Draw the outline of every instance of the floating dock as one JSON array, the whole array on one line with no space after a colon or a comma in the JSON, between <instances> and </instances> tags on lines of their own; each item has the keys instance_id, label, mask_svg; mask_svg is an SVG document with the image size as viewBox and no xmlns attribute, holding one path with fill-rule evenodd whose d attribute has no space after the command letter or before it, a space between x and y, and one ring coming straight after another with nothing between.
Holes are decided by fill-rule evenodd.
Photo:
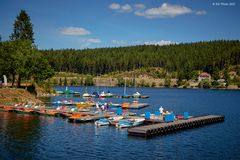
<instances>
[{"instance_id":1,"label":"floating dock","mask_svg":"<svg viewBox=\"0 0 240 160\"><path fill-rule=\"evenodd\" d=\"M167 133L174 132L180 130L197 127L203 126L209 124L225 121L224 120L225 117L220 115L205 115L207 116L196 117L185 120L178 120L174 122L164 123L159 123L150 125L146 125L135 127L129 128L128 130L128 134L133 136L137 136L146 137L157 135L162 135Z\"/></svg>"}]
</instances>

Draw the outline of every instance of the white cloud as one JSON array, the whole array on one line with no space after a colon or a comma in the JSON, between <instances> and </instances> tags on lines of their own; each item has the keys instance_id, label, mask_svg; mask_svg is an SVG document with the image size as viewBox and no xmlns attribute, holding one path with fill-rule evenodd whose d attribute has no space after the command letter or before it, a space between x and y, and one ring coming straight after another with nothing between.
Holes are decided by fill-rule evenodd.
<instances>
[{"instance_id":1,"label":"white cloud","mask_svg":"<svg viewBox=\"0 0 240 160\"><path fill-rule=\"evenodd\" d=\"M142 10L146 8L144 4L135 4L134 7L136 10Z\"/></svg>"},{"instance_id":2,"label":"white cloud","mask_svg":"<svg viewBox=\"0 0 240 160\"><path fill-rule=\"evenodd\" d=\"M132 11L132 7L128 4L124 4L126 5L122 5L120 11L121 12L131 12Z\"/></svg>"},{"instance_id":3,"label":"white cloud","mask_svg":"<svg viewBox=\"0 0 240 160\"><path fill-rule=\"evenodd\" d=\"M138 16L143 16L150 19L153 18L160 18L171 17L175 17L180 15L187 14L192 12L192 9L189 8L184 6L179 5L175 5L166 3L163 3L160 7L147 9L143 11L134 12L136 13L134 14Z\"/></svg>"},{"instance_id":4,"label":"white cloud","mask_svg":"<svg viewBox=\"0 0 240 160\"><path fill-rule=\"evenodd\" d=\"M161 46L165 45L178 44L178 42L169 41L163 40L159 40L161 41L147 41L143 43L146 45L157 45Z\"/></svg>"},{"instance_id":5,"label":"white cloud","mask_svg":"<svg viewBox=\"0 0 240 160\"><path fill-rule=\"evenodd\" d=\"M109 5L109 8L113 10L115 10L119 12L126 13L131 12L133 10L131 6L128 4L121 5L117 3L113 3Z\"/></svg>"},{"instance_id":6,"label":"white cloud","mask_svg":"<svg viewBox=\"0 0 240 160\"><path fill-rule=\"evenodd\" d=\"M146 42L142 41L138 40L139 41L135 41L119 40L112 40L111 43L117 45L157 45L161 46L165 45L178 44L180 43L177 42L165 40L155 41L144 41Z\"/></svg>"},{"instance_id":7,"label":"white cloud","mask_svg":"<svg viewBox=\"0 0 240 160\"><path fill-rule=\"evenodd\" d=\"M100 39L96 38L88 38L90 39L85 39L81 40L81 42L86 43L93 44L97 44L102 42Z\"/></svg>"},{"instance_id":8,"label":"white cloud","mask_svg":"<svg viewBox=\"0 0 240 160\"><path fill-rule=\"evenodd\" d=\"M124 45L128 44L128 41L124 40L112 40L111 43L119 45Z\"/></svg>"},{"instance_id":9,"label":"white cloud","mask_svg":"<svg viewBox=\"0 0 240 160\"><path fill-rule=\"evenodd\" d=\"M205 15L207 12L204 10L198 10L200 11L196 11L196 15Z\"/></svg>"},{"instance_id":10,"label":"white cloud","mask_svg":"<svg viewBox=\"0 0 240 160\"><path fill-rule=\"evenodd\" d=\"M61 34L65 35L74 36L78 36L89 35L91 32L84 28L78 27L65 27L67 28L62 28L60 32Z\"/></svg>"},{"instance_id":11,"label":"white cloud","mask_svg":"<svg viewBox=\"0 0 240 160\"><path fill-rule=\"evenodd\" d=\"M158 7L148 8L143 4L140 4L142 3L132 5L132 6L128 4L121 5L117 3L113 3L109 5L109 8L118 12L125 13L129 13L133 11L136 16L141 16L149 19L158 18L171 18L182 15L186 14L193 13L197 15L205 15L207 11L203 10L195 11L188 7L181 5L174 4L164 3Z\"/></svg>"},{"instance_id":12,"label":"white cloud","mask_svg":"<svg viewBox=\"0 0 240 160\"><path fill-rule=\"evenodd\" d=\"M78 43L79 42L81 47L87 47L93 44L97 45L98 44L102 43L102 40L97 38L88 38L84 39L78 39Z\"/></svg>"},{"instance_id":13,"label":"white cloud","mask_svg":"<svg viewBox=\"0 0 240 160\"><path fill-rule=\"evenodd\" d=\"M113 10L117 10L120 9L121 6L119 5L121 4L113 3L109 5L109 8Z\"/></svg>"}]
</instances>

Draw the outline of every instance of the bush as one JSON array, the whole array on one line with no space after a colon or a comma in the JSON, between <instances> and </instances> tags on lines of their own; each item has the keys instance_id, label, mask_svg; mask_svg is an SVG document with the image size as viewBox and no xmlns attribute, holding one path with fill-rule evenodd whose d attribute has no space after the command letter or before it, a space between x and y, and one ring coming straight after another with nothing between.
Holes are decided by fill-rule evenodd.
<instances>
[{"instance_id":1,"label":"bush","mask_svg":"<svg viewBox=\"0 0 240 160\"><path fill-rule=\"evenodd\" d=\"M145 83L144 86L145 87L150 87L149 83Z\"/></svg>"},{"instance_id":2,"label":"bush","mask_svg":"<svg viewBox=\"0 0 240 160\"><path fill-rule=\"evenodd\" d=\"M156 83L154 82L153 81L151 87L154 87L152 88L156 87Z\"/></svg>"},{"instance_id":3,"label":"bush","mask_svg":"<svg viewBox=\"0 0 240 160\"><path fill-rule=\"evenodd\" d=\"M171 83L171 82L170 78L165 78L164 85L165 87L169 88Z\"/></svg>"},{"instance_id":4,"label":"bush","mask_svg":"<svg viewBox=\"0 0 240 160\"><path fill-rule=\"evenodd\" d=\"M219 82L215 81L212 82L212 87L218 87L220 85Z\"/></svg>"},{"instance_id":5,"label":"bush","mask_svg":"<svg viewBox=\"0 0 240 160\"><path fill-rule=\"evenodd\" d=\"M140 81L140 86L143 87L145 87L145 81L143 80Z\"/></svg>"},{"instance_id":6,"label":"bush","mask_svg":"<svg viewBox=\"0 0 240 160\"><path fill-rule=\"evenodd\" d=\"M67 86L68 85L67 78L65 76L64 82L64 86Z\"/></svg>"},{"instance_id":7,"label":"bush","mask_svg":"<svg viewBox=\"0 0 240 160\"><path fill-rule=\"evenodd\" d=\"M71 86L77 85L77 80L75 79L71 79Z\"/></svg>"},{"instance_id":8,"label":"bush","mask_svg":"<svg viewBox=\"0 0 240 160\"><path fill-rule=\"evenodd\" d=\"M208 81L201 81L199 84L199 88L211 88L211 83Z\"/></svg>"}]
</instances>

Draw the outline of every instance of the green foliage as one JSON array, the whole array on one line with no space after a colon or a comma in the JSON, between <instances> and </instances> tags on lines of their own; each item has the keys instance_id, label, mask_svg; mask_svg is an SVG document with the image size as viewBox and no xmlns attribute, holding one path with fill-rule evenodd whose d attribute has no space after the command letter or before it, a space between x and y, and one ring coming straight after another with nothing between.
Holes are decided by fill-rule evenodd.
<instances>
[{"instance_id":1,"label":"green foliage","mask_svg":"<svg viewBox=\"0 0 240 160\"><path fill-rule=\"evenodd\" d=\"M139 87L145 87L145 81L143 79L141 80L139 85L141 86Z\"/></svg>"},{"instance_id":2,"label":"green foliage","mask_svg":"<svg viewBox=\"0 0 240 160\"><path fill-rule=\"evenodd\" d=\"M223 70L226 64L232 65L236 65L240 64L240 41L228 41L223 40L219 41L202 42L183 44L164 46L147 45L113 48L104 48L92 49L76 50L72 49L58 50L42 50L42 52L48 60L52 67L59 72L74 72L82 74L87 74L98 75L107 74L113 72L120 72L143 68L141 72L144 73L148 73L155 78L163 78L166 76L178 77L180 80L185 79L191 79L192 77L196 78L196 71L205 71L211 74L217 70ZM154 71L149 68L152 67L159 67L164 69ZM174 73L174 75L169 75L169 73Z\"/></svg>"},{"instance_id":3,"label":"green foliage","mask_svg":"<svg viewBox=\"0 0 240 160\"><path fill-rule=\"evenodd\" d=\"M75 79L71 79L71 83L70 81L71 86L73 86L77 85L77 80Z\"/></svg>"},{"instance_id":4,"label":"green foliage","mask_svg":"<svg viewBox=\"0 0 240 160\"><path fill-rule=\"evenodd\" d=\"M217 68L215 69L214 70L212 76L212 77L214 80L218 80L220 78L219 73L219 69Z\"/></svg>"},{"instance_id":5,"label":"green foliage","mask_svg":"<svg viewBox=\"0 0 240 160\"><path fill-rule=\"evenodd\" d=\"M217 88L221 85L220 84L218 81L214 81L211 83L212 87Z\"/></svg>"},{"instance_id":6,"label":"green foliage","mask_svg":"<svg viewBox=\"0 0 240 160\"><path fill-rule=\"evenodd\" d=\"M37 94L35 88L36 88L34 84L31 85L27 87L27 91L31 93L36 95Z\"/></svg>"},{"instance_id":7,"label":"green foliage","mask_svg":"<svg viewBox=\"0 0 240 160\"><path fill-rule=\"evenodd\" d=\"M154 87L152 88L156 87L156 83L154 82L153 81L151 87Z\"/></svg>"},{"instance_id":8,"label":"green foliage","mask_svg":"<svg viewBox=\"0 0 240 160\"><path fill-rule=\"evenodd\" d=\"M240 77L234 77L231 81L229 78L229 83L234 85L238 85L239 87L240 81Z\"/></svg>"},{"instance_id":9,"label":"green foliage","mask_svg":"<svg viewBox=\"0 0 240 160\"><path fill-rule=\"evenodd\" d=\"M224 72L224 78L226 82L226 88L229 84L230 77L228 71L229 73L228 63L225 67Z\"/></svg>"},{"instance_id":10,"label":"green foliage","mask_svg":"<svg viewBox=\"0 0 240 160\"><path fill-rule=\"evenodd\" d=\"M150 84L146 82L144 85L144 87L150 87Z\"/></svg>"},{"instance_id":11,"label":"green foliage","mask_svg":"<svg viewBox=\"0 0 240 160\"><path fill-rule=\"evenodd\" d=\"M168 88L171 86L171 81L169 77L166 77L164 81L164 85L167 89Z\"/></svg>"},{"instance_id":12,"label":"green foliage","mask_svg":"<svg viewBox=\"0 0 240 160\"><path fill-rule=\"evenodd\" d=\"M132 86L136 86L136 79L134 77L132 81Z\"/></svg>"},{"instance_id":13,"label":"green foliage","mask_svg":"<svg viewBox=\"0 0 240 160\"><path fill-rule=\"evenodd\" d=\"M211 88L211 83L209 81L205 80L201 81L199 84L199 88L207 88L205 89L210 88Z\"/></svg>"},{"instance_id":14,"label":"green foliage","mask_svg":"<svg viewBox=\"0 0 240 160\"><path fill-rule=\"evenodd\" d=\"M55 86L59 85L56 79L54 78L52 82L52 85Z\"/></svg>"},{"instance_id":15,"label":"green foliage","mask_svg":"<svg viewBox=\"0 0 240 160\"><path fill-rule=\"evenodd\" d=\"M187 88L188 83L187 82L186 80L178 80L177 82L177 86L182 86L186 88Z\"/></svg>"},{"instance_id":16,"label":"green foliage","mask_svg":"<svg viewBox=\"0 0 240 160\"><path fill-rule=\"evenodd\" d=\"M82 77L80 81L80 86L84 86L84 82Z\"/></svg>"},{"instance_id":17,"label":"green foliage","mask_svg":"<svg viewBox=\"0 0 240 160\"><path fill-rule=\"evenodd\" d=\"M64 86L67 86L68 84L67 79L68 78L64 77Z\"/></svg>"},{"instance_id":18,"label":"green foliage","mask_svg":"<svg viewBox=\"0 0 240 160\"><path fill-rule=\"evenodd\" d=\"M124 79L121 77L117 79L118 81L118 86L120 87L124 86Z\"/></svg>"},{"instance_id":19,"label":"green foliage","mask_svg":"<svg viewBox=\"0 0 240 160\"><path fill-rule=\"evenodd\" d=\"M12 41L2 42L0 48L0 54L2 55L0 59L0 75L5 74L8 76L12 75L13 84L15 80L15 76L18 75L18 85L19 87L21 83L21 79L30 80L34 79L37 83L53 76L54 72L53 70L46 59L42 57L41 53L39 52L34 48L29 40L18 40L16 41Z\"/></svg>"},{"instance_id":20,"label":"green foliage","mask_svg":"<svg viewBox=\"0 0 240 160\"><path fill-rule=\"evenodd\" d=\"M85 80L85 84L83 85L88 86L93 86L93 77L91 76L87 76Z\"/></svg>"},{"instance_id":21,"label":"green foliage","mask_svg":"<svg viewBox=\"0 0 240 160\"><path fill-rule=\"evenodd\" d=\"M237 65L236 68L237 75L240 76L240 65Z\"/></svg>"},{"instance_id":22,"label":"green foliage","mask_svg":"<svg viewBox=\"0 0 240 160\"><path fill-rule=\"evenodd\" d=\"M49 64L47 59L44 58L41 53L37 50L33 44L34 43L33 32L33 26L27 13L22 9L20 13L16 18L14 25L13 32L10 37L11 41L0 42L0 75L6 74L8 78L11 75L12 85L14 85L16 75L18 78L18 86L20 87L22 79L26 80L32 80L39 83L53 76L54 75L54 71Z\"/></svg>"},{"instance_id":23,"label":"green foliage","mask_svg":"<svg viewBox=\"0 0 240 160\"><path fill-rule=\"evenodd\" d=\"M163 83L160 82L159 85L161 87L165 86L163 84Z\"/></svg>"},{"instance_id":24,"label":"green foliage","mask_svg":"<svg viewBox=\"0 0 240 160\"><path fill-rule=\"evenodd\" d=\"M59 86L62 86L62 79L60 77L59 82Z\"/></svg>"},{"instance_id":25,"label":"green foliage","mask_svg":"<svg viewBox=\"0 0 240 160\"><path fill-rule=\"evenodd\" d=\"M14 41L17 40L29 40L33 43L34 43L33 32L33 26L30 20L30 18L28 14L27 14L25 10L21 10L18 16L17 16L13 26L14 26L13 31L13 32L10 37L10 39Z\"/></svg>"}]
</instances>

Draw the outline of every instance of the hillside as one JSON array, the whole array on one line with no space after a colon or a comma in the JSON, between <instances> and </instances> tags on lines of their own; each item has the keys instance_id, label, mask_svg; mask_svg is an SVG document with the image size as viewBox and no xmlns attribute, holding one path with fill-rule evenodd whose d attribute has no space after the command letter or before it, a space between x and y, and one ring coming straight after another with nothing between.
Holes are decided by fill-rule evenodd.
<instances>
[{"instance_id":1,"label":"hillside","mask_svg":"<svg viewBox=\"0 0 240 160\"><path fill-rule=\"evenodd\" d=\"M85 50L66 49L60 50L43 50L41 51L44 56L49 62L56 72L69 72L83 74L88 74L96 76L101 76L105 74L120 72L126 72L138 69L155 67L162 68L167 73L175 73L175 76L179 79L190 79L195 73L196 70L207 72L211 74L232 66L240 64L240 41L236 40L219 40L217 41L201 42L161 46L151 45L135 46L111 48L83 49Z\"/></svg>"},{"instance_id":2,"label":"hillside","mask_svg":"<svg viewBox=\"0 0 240 160\"><path fill-rule=\"evenodd\" d=\"M1 88L0 91L0 104L13 104L21 102L31 102L40 103L41 101L37 99L36 98L35 96L31 94L27 91L24 89L8 88Z\"/></svg>"},{"instance_id":3,"label":"hillside","mask_svg":"<svg viewBox=\"0 0 240 160\"><path fill-rule=\"evenodd\" d=\"M222 88L237 89L240 85L240 64L235 66L230 66L227 70L225 69L215 72L211 75L211 79L208 83L204 84L200 83L198 79L199 74L203 71L194 71L192 75L189 80L185 79L179 80L176 72L166 72L164 69L156 67L136 69L131 71L112 72L104 75L96 76L73 73L65 72L57 72L54 77L51 78L50 81L53 85L62 85L67 86L65 85L80 86L93 86L91 85L100 86L124 86L126 80L127 86L148 87L173 87L196 88L200 87L204 88Z\"/></svg>"}]
</instances>

